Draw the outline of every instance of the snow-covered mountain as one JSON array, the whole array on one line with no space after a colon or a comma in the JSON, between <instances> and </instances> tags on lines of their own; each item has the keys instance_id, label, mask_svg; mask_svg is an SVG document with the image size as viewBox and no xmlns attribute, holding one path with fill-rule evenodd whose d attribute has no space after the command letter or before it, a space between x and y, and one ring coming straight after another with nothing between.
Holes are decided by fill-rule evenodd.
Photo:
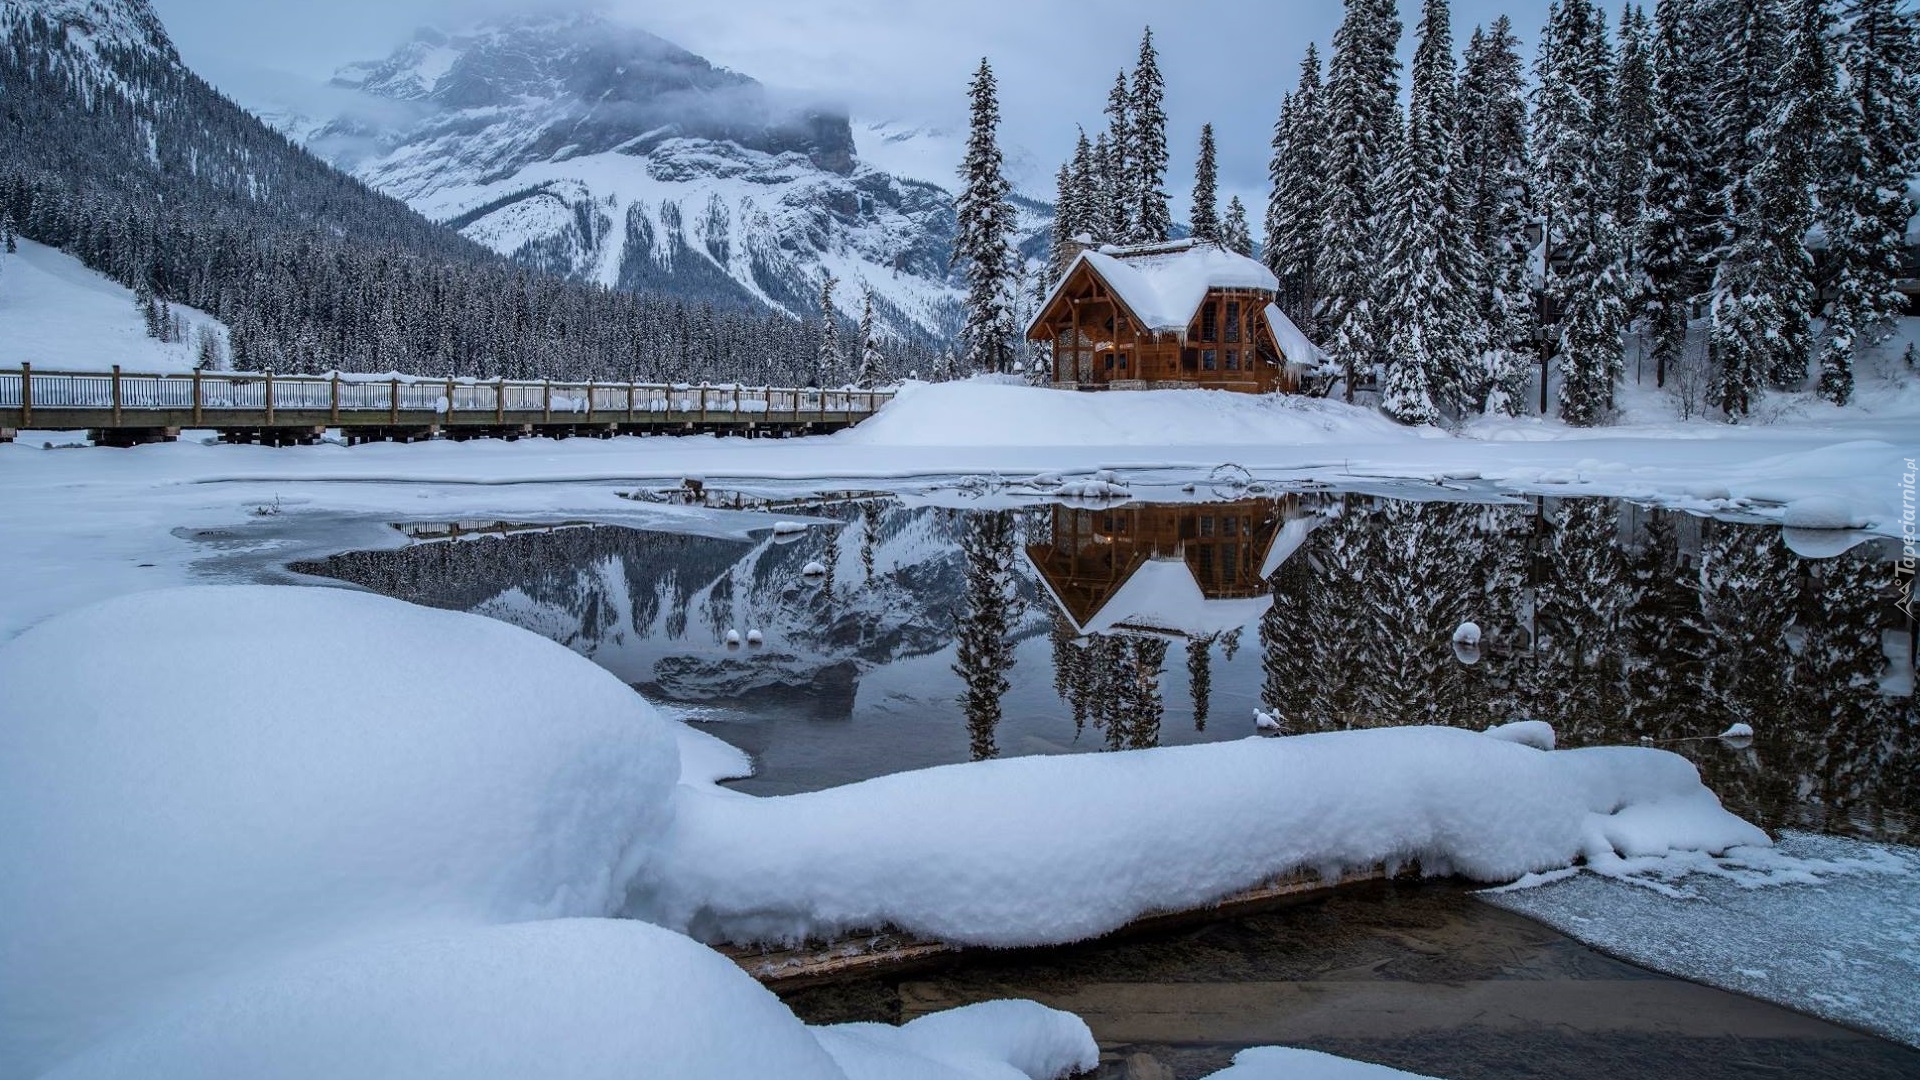
<instances>
[{"instance_id":1,"label":"snow-covered mountain","mask_svg":"<svg viewBox=\"0 0 1920 1080\"><path fill-rule=\"evenodd\" d=\"M801 316L816 312L821 279L829 273L843 282L836 299L843 314L858 314L862 286L873 288L883 320L897 330L945 336L954 329L961 292L947 265L954 224L950 178L961 143L948 133L899 123L853 126L844 111L781 94L651 34L591 13L518 17L455 33L424 30L383 60L352 64L338 72L334 85L359 92L360 105L320 124L274 109L273 120L321 156L491 248L545 270L618 288L661 291L734 304L765 305ZM1022 199L1022 238L1045 231L1050 207Z\"/></svg>"}]
</instances>

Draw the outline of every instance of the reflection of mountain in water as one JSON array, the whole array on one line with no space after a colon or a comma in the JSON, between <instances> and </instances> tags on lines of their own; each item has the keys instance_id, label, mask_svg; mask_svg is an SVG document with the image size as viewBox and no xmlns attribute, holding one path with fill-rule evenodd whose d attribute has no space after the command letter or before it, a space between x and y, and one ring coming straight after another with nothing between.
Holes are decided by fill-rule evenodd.
<instances>
[{"instance_id":1,"label":"reflection of mountain in water","mask_svg":"<svg viewBox=\"0 0 1920 1080\"><path fill-rule=\"evenodd\" d=\"M847 522L841 528L816 527L796 542L750 542L602 527L573 528L347 554L295 568L433 606L472 611L518 625L569 646L654 696L678 702L778 703L822 717L844 717L851 709L859 677L874 667L939 651L952 644L963 575L957 539L963 524L953 511L906 510L891 501L873 501L812 511ZM764 648L726 647L727 632L763 631ZM825 578L808 578L802 570L816 560L832 568Z\"/></svg>"},{"instance_id":2,"label":"reflection of mountain in water","mask_svg":"<svg viewBox=\"0 0 1920 1080\"><path fill-rule=\"evenodd\" d=\"M486 613L563 642L655 696L726 711L724 731L760 757L759 790L798 790L952 760L1097 747L1120 749L1244 737L1259 703L1294 733L1393 723L1487 724L1525 716L1553 721L1567 746L1709 736L1744 721L1760 735L1744 752L1711 741L1672 744L1696 760L1728 805L1757 821L1912 839L1919 792L1909 630L1887 592L1895 577L1881 543L1817 562L1790 553L1780 532L1597 500L1497 505L1401 502L1360 496L1317 495L1197 505L961 512L872 500L822 510L844 522L781 545L591 527L343 556L306 568L419 602ZM1461 663L1450 638L1464 620L1483 628L1477 664ZM763 630L765 649L727 648L726 631ZM815 559L832 568L825 580L801 573Z\"/></svg>"}]
</instances>

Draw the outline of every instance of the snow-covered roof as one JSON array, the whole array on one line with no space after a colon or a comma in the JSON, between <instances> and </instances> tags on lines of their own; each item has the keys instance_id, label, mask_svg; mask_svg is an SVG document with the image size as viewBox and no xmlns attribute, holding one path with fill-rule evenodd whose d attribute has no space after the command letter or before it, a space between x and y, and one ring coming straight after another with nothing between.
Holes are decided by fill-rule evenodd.
<instances>
[{"instance_id":1,"label":"snow-covered roof","mask_svg":"<svg viewBox=\"0 0 1920 1080\"><path fill-rule=\"evenodd\" d=\"M1242 627L1262 616L1272 605L1271 594L1264 592L1249 598L1207 599L1185 558L1177 555L1147 559L1079 629L1086 635L1128 630L1158 631L1203 639Z\"/></svg>"},{"instance_id":2,"label":"snow-covered roof","mask_svg":"<svg viewBox=\"0 0 1920 1080\"><path fill-rule=\"evenodd\" d=\"M1213 289L1240 288L1277 292L1278 280L1261 262L1213 244L1188 240L1135 247L1106 247L1084 250L1076 257L1027 328L1031 333L1083 263L1099 275L1119 300L1147 329L1179 332L1189 326L1208 292Z\"/></svg>"},{"instance_id":3,"label":"snow-covered roof","mask_svg":"<svg viewBox=\"0 0 1920 1080\"><path fill-rule=\"evenodd\" d=\"M1330 357L1316 345L1312 343L1290 318L1275 304L1269 304L1265 310L1265 315L1277 346L1288 363L1314 368L1321 368L1330 364Z\"/></svg>"}]
</instances>

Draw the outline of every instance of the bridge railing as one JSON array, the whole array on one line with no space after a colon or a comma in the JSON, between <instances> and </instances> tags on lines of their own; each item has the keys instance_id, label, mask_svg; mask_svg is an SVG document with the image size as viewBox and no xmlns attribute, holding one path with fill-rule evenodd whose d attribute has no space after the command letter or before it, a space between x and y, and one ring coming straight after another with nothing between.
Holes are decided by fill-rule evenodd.
<instances>
[{"instance_id":1,"label":"bridge railing","mask_svg":"<svg viewBox=\"0 0 1920 1080\"><path fill-rule=\"evenodd\" d=\"M117 418L127 413L184 411L213 424L223 412L263 413L270 423L275 412L327 413L331 421L347 418L363 422L382 413L391 421L426 413L442 417L514 416L517 421L536 413L547 419L616 422L627 417L749 415L799 423L814 417L871 415L892 398L893 391L636 383L570 383L349 375L276 375L268 372L155 374L124 372L35 371L27 364L18 369L0 370L0 409L22 411L29 422L35 412L69 410L112 411Z\"/></svg>"}]
</instances>

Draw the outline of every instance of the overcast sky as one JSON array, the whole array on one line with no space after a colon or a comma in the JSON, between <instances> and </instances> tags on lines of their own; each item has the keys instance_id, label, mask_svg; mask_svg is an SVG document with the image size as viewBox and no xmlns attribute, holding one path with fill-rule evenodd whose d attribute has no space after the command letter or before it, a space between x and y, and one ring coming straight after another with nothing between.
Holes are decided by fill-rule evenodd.
<instances>
[{"instance_id":1,"label":"overcast sky","mask_svg":"<svg viewBox=\"0 0 1920 1080\"><path fill-rule=\"evenodd\" d=\"M1309 40L1325 50L1342 11L1339 0L945 0L614 0L563 4L485 0L151 0L188 64L245 104L290 99L348 61L383 57L421 25L453 27L532 6L599 6L710 59L767 83L820 94L843 102L859 117L930 123L956 129L965 122L965 87L981 56L990 57L1002 86L1003 141L1029 155L1041 175L1022 185L1050 196L1052 171L1071 148L1076 122L1096 130L1115 71L1134 62L1142 27L1153 24L1166 82L1172 156L1169 184L1176 216L1184 219L1200 124L1212 121L1219 139L1223 194L1240 193L1258 219L1271 123ZM1456 49L1475 26L1508 11L1529 51L1544 13L1545 0L1454 0ZM1418 15L1416 0L1402 0L1408 53Z\"/></svg>"}]
</instances>

